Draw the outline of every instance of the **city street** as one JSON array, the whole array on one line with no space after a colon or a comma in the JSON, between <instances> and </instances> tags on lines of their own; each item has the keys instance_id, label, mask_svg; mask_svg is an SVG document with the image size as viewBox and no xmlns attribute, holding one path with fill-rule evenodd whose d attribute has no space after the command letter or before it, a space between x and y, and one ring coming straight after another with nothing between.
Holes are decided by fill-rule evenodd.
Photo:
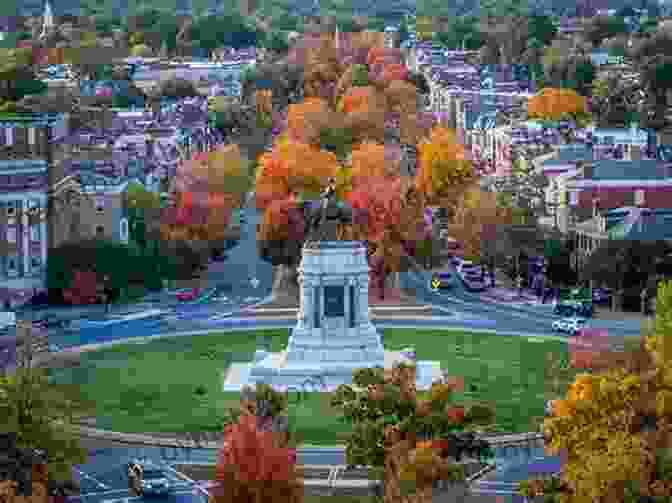
<instances>
[{"instance_id":1,"label":"city street","mask_svg":"<svg viewBox=\"0 0 672 503\"><path fill-rule=\"evenodd\" d=\"M63 331L50 333L50 343L65 347L179 332L191 333L218 330L248 330L256 328L292 328L295 324L294 315L285 313L283 318L243 316L242 307L268 299L272 285L272 270L270 265L258 258L255 227L258 220L257 212L250 209L237 246L230 250L228 260L210 264L207 274L208 286L224 286L227 291L218 299L207 302L178 304L167 299L145 300L144 309L155 308L163 311L148 317L121 322L85 324L80 330L68 333ZM484 303L478 295L469 292L459 283L450 290L435 291L430 288L431 273L426 271L412 271L401 274L402 287L413 292L418 299L434 306L424 317L412 316L401 320L398 312L393 319L374 319L374 325L380 329L397 327L422 328L466 328L518 333L522 336L539 335L554 335L550 324L559 317L552 314L550 305L526 306ZM96 442L88 440L93 449L88 463L81 468L82 497L101 503L122 503L139 499L128 497L125 463L134 457L145 457L166 465L177 463L215 463L216 451L209 449L160 448L140 446L96 448ZM544 456L543 449L504 448L495 451L499 468L473 489L481 496L502 496L507 501L523 501L514 492L516 483L527 478L539 464L554 465L559 463L558 458ZM299 452L299 464L336 465L345 463L343 451L306 448ZM637 322L598 320L591 320L588 326L607 328L611 336L635 335L640 332ZM167 501L196 503L201 501L187 482L183 484Z\"/></svg>"}]
</instances>

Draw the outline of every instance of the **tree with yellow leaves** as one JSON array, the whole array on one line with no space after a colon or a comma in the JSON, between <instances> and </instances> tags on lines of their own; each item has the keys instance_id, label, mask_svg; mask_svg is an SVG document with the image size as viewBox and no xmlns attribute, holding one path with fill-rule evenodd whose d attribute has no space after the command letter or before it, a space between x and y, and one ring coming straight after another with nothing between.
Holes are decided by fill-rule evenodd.
<instances>
[{"instance_id":1,"label":"tree with yellow leaves","mask_svg":"<svg viewBox=\"0 0 672 503\"><path fill-rule=\"evenodd\" d=\"M672 331L669 322L672 317L672 282L664 282L658 288L656 325L652 333L644 332L640 347L620 352L601 359L600 365L593 365L593 373L578 375L564 399L553 402L553 416L543 423L549 451L554 454L561 450L566 453L566 462L561 473L559 492L560 501L568 503L598 503L640 501L643 496L650 501L668 502L672 491L672 357L669 350ZM536 479L523 484L522 491L530 497L548 488Z\"/></svg>"},{"instance_id":2,"label":"tree with yellow leaves","mask_svg":"<svg viewBox=\"0 0 672 503\"><path fill-rule=\"evenodd\" d=\"M432 130L428 139L420 143L418 147L419 155L419 168L416 178L416 188L427 197L430 204L435 203L444 198L454 199L456 189L459 194L473 180L474 174L472 163L467 157L464 147L458 141L454 131L438 125Z\"/></svg>"},{"instance_id":3,"label":"tree with yellow leaves","mask_svg":"<svg viewBox=\"0 0 672 503\"><path fill-rule=\"evenodd\" d=\"M479 261L486 251L485 243L488 238L488 231L499 226L511 223L512 219L510 208L499 207L497 203L497 197L495 193L482 190L475 182L459 198L449 224L451 236L463 245L465 258Z\"/></svg>"}]
</instances>

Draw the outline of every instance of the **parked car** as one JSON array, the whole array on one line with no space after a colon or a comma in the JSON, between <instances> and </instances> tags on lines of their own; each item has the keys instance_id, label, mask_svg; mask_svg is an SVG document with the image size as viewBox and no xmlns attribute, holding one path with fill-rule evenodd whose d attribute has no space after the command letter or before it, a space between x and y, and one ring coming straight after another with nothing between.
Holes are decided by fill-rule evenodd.
<instances>
[{"instance_id":1,"label":"parked car","mask_svg":"<svg viewBox=\"0 0 672 503\"><path fill-rule=\"evenodd\" d=\"M593 308L592 304L588 302L566 301L557 302L554 308L554 313L565 316L580 316L588 318L593 316Z\"/></svg>"},{"instance_id":2,"label":"parked car","mask_svg":"<svg viewBox=\"0 0 672 503\"><path fill-rule=\"evenodd\" d=\"M177 290L176 296L177 300L182 301L190 301L195 300L200 292L200 288L191 288L187 289Z\"/></svg>"},{"instance_id":3,"label":"parked car","mask_svg":"<svg viewBox=\"0 0 672 503\"><path fill-rule=\"evenodd\" d=\"M455 284L455 278L453 274L449 272L441 272L432 276L432 284L434 284L437 279L439 284L438 288L440 289L453 287Z\"/></svg>"},{"instance_id":4,"label":"parked car","mask_svg":"<svg viewBox=\"0 0 672 503\"><path fill-rule=\"evenodd\" d=\"M552 327L554 331L567 333L571 335L576 335L579 331L585 327L586 319L578 317L573 317L569 318L565 318L561 320L557 320L553 322Z\"/></svg>"},{"instance_id":5,"label":"parked car","mask_svg":"<svg viewBox=\"0 0 672 503\"><path fill-rule=\"evenodd\" d=\"M462 259L456 256L451 255L449 258L449 261L453 267L457 267L456 268L461 264L462 260Z\"/></svg>"},{"instance_id":6,"label":"parked car","mask_svg":"<svg viewBox=\"0 0 672 503\"><path fill-rule=\"evenodd\" d=\"M611 301L612 293L611 289L603 288L597 288L592 290L592 299L594 303L599 304L607 304Z\"/></svg>"}]
</instances>

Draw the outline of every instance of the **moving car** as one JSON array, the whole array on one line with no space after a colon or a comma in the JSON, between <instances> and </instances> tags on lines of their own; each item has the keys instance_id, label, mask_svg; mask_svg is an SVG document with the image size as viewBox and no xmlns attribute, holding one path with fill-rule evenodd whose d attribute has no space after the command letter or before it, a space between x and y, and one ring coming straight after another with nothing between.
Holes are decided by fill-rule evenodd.
<instances>
[{"instance_id":1,"label":"moving car","mask_svg":"<svg viewBox=\"0 0 672 503\"><path fill-rule=\"evenodd\" d=\"M586 319L578 317L574 317L570 318L565 318L561 320L557 320L553 322L552 327L554 331L567 333L571 335L576 335L579 331L585 327Z\"/></svg>"},{"instance_id":2,"label":"moving car","mask_svg":"<svg viewBox=\"0 0 672 503\"><path fill-rule=\"evenodd\" d=\"M127 464L127 471L130 491L138 496L151 495L167 495L170 491L174 489L174 478L167 475L163 469L151 463L137 460L134 460Z\"/></svg>"},{"instance_id":3,"label":"moving car","mask_svg":"<svg viewBox=\"0 0 672 503\"><path fill-rule=\"evenodd\" d=\"M176 297L178 301L190 301L195 300L200 292L200 288L190 288L188 289L181 289L176 292Z\"/></svg>"}]
</instances>

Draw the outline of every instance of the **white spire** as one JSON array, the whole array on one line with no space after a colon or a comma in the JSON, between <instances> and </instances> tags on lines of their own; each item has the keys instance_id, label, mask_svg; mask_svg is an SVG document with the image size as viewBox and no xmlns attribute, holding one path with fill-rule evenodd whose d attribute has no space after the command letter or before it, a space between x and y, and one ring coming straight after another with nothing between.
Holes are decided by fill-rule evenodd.
<instances>
[{"instance_id":1,"label":"white spire","mask_svg":"<svg viewBox=\"0 0 672 503\"><path fill-rule=\"evenodd\" d=\"M340 41L340 32L338 24L337 24L336 28L335 37L335 41L336 49L339 49Z\"/></svg>"},{"instance_id":2,"label":"white spire","mask_svg":"<svg viewBox=\"0 0 672 503\"><path fill-rule=\"evenodd\" d=\"M45 5L43 17L43 24L41 36L42 37L46 36L49 31L53 29L54 23L53 14L51 6L49 0L46 0Z\"/></svg>"}]
</instances>

